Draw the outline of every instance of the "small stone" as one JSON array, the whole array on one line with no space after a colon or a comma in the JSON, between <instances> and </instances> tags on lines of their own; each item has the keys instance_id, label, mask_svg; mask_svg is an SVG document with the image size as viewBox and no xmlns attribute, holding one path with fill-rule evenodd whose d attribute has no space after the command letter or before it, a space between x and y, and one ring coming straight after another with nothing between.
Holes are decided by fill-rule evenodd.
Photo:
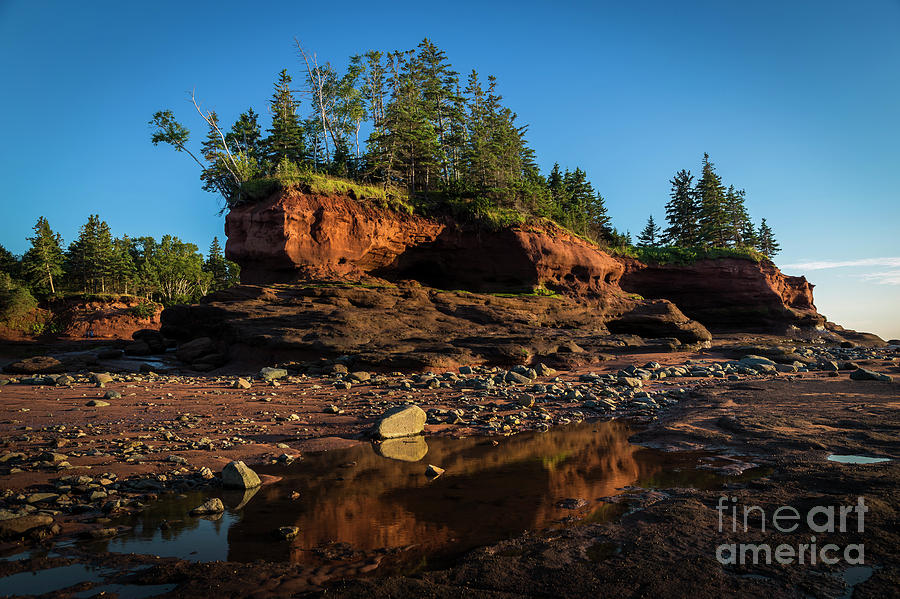
<instances>
[{"instance_id":1,"label":"small stone","mask_svg":"<svg viewBox=\"0 0 900 599\"><path fill-rule=\"evenodd\" d=\"M880 373L861 367L852 371L850 375L850 379L859 381L866 380L870 380L888 382L892 382L893 378L889 375Z\"/></svg>"},{"instance_id":2,"label":"small stone","mask_svg":"<svg viewBox=\"0 0 900 599\"><path fill-rule=\"evenodd\" d=\"M225 509L222 500L218 498L211 498L201 505L189 511L191 515L197 515L214 514L224 512Z\"/></svg>"},{"instance_id":3,"label":"small stone","mask_svg":"<svg viewBox=\"0 0 900 599\"><path fill-rule=\"evenodd\" d=\"M260 378L266 381L272 381L283 378L287 377L288 373L286 369L281 368L265 367L260 370L259 374Z\"/></svg>"},{"instance_id":4,"label":"small stone","mask_svg":"<svg viewBox=\"0 0 900 599\"><path fill-rule=\"evenodd\" d=\"M116 399L120 399L122 396L121 392L113 390L110 390L105 393L104 398L112 400Z\"/></svg>"},{"instance_id":5,"label":"small stone","mask_svg":"<svg viewBox=\"0 0 900 599\"><path fill-rule=\"evenodd\" d=\"M111 405L109 404L111 403L101 400L89 400L85 405L92 407L103 407Z\"/></svg>"},{"instance_id":6,"label":"small stone","mask_svg":"<svg viewBox=\"0 0 900 599\"><path fill-rule=\"evenodd\" d=\"M232 388L239 389L248 389L252 387L252 383L244 378L237 378L232 384Z\"/></svg>"}]
</instances>

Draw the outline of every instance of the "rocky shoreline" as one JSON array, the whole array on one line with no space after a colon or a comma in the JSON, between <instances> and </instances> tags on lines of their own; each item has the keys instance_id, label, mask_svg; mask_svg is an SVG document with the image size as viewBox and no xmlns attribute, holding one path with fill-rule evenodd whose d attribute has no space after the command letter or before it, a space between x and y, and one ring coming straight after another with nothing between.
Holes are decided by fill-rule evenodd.
<instances>
[{"instance_id":1,"label":"rocky shoreline","mask_svg":"<svg viewBox=\"0 0 900 599\"><path fill-rule=\"evenodd\" d=\"M701 353L622 355L610 361L561 372L539 363L535 368L464 367L436 373L374 373L355 369L351 360L323 360L262 369L254 377L157 375L153 373L41 375L3 378L0 471L4 484L0 521L10 551L22 542L57 543L67 538L104 538L121 532L108 526L115 516L143 510L160 495L187 492L222 483L218 474L227 463L240 459L251 465L291 462L306 453L370 442L370 431L387 410L415 403L427 412L427 436L492 436L499 439L527 431L541 431L584 420L621 418L650 427L636 439L669 449L708 449L723 452L726 437L746 437L746 443L725 452L743 457L738 462L773 463L779 469L799 467L785 457L795 452L796 437L809 431L783 432L783 425L773 422L750 424L728 411L692 426L693 434L675 433L671 422L688 414L703 414L705 400L752 394L765 406L767 388L796 398L804 406L803 388L852 390L852 405L839 404L809 408L829 420L828 410L866 405L871 393L896 400L895 384L884 382L897 372L897 347L750 346L730 342ZM349 594L389 592L391 581L350 583L343 591ZM173 572L195 571L217 567L168 563ZM697 495L683 491L669 492L663 504ZM767 453L752 448L766 436L775 438ZM197 587L180 584L172 596L186 596ZM896 458L898 448L890 441L879 451ZM562 535L575 540L584 533L576 529ZM896 426L896 416L881 425ZM845 439L841 447L858 450ZM821 446L839 446L832 439Z\"/></svg>"}]
</instances>

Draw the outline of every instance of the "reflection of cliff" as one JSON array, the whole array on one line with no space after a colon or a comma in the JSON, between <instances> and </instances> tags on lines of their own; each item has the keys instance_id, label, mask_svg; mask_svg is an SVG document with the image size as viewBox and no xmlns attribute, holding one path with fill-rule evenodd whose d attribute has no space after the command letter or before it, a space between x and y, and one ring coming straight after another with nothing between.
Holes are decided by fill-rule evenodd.
<instances>
[{"instance_id":1,"label":"reflection of cliff","mask_svg":"<svg viewBox=\"0 0 900 599\"><path fill-rule=\"evenodd\" d=\"M448 546L477 546L530 529L543 528L573 512L555 506L563 498L584 498L590 503L659 470L652 454L628 443L629 428L618 422L585 424L542 434L525 434L501 440L497 447L482 439L429 439L427 459L416 463L389 460L377 455L371 446L365 445L312 457L292 467L278 486L263 489L244 509L243 518L229 530L230 560L245 561L268 557L262 554L276 550L268 543L270 532L284 525L296 525L301 531L293 543L292 561L309 561L304 551L329 542L342 542L361 550L402 547L415 544L425 552ZM446 468L444 476L429 482L424 475L425 461ZM300 491L301 499L292 502L288 497L292 490Z\"/></svg>"}]
</instances>

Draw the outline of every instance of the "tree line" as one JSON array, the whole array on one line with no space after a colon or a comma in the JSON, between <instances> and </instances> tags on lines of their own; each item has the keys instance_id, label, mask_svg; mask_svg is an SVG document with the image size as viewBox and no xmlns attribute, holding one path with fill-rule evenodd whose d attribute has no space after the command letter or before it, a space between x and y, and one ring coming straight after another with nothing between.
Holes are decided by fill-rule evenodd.
<instances>
[{"instance_id":1,"label":"tree line","mask_svg":"<svg viewBox=\"0 0 900 599\"><path fill-rule=\"evenodd\" d=\"M519 124L517 114L503 103L495 76L483 77L474 69L463 78L452 66L444 52L426 38L414 50L387 52L373 50L351 57L345 70L328 63L320 64L316 55L297 42L303 80L301 89L294 89L293 78L285 69L278 74L268 109L271 120L264 132L259 113L250 108L229 127L222 124L216 111L204 109L192 95L193 107L205 121L207 132L196 154L189 148L190 132L169 109L156 112L151 119L152 144L167 143L200 164L203 189L222 195L228 208L252 199L252 182L266 179L291 180L312 172L347 178L364 183L405 191L416 208L425 213L448 213L464 218L500 217L515 221L529 215L550 218L578 233L605 244L624 243L624 238L611 226L603 197L594 189L581 168L561 173L558 164L547 176L541 174L526 138L527 126ZM305 113L301 113L301 98L305 100Z\"/></svg>"},{"instance_id":2,"label":"tree line","mask_svg":"<svg viewBox=\"0 0 900 599\"><path fill-rule=\"evenodd\" d=\"M679 170L670 182L671 186L670 200L665 207L667 227L663 228L657 224L651 214L646 225L638 237L638 245L645 247L673 246L678 247L740 248L758 251L771 260L780 250L780 246L765 218L761 219L759 226L755 228L746 206L746 192L731 185L726 188L721 178L716 171L706 152L703 158L700 176L694 184L694 177L689 170Z\"/></svg>"},{"instance_id":3,"label":"tree line","mask_svg":"<svg viewBox=\"0 0 900 599\"><path fill-rule=\"evenodd\" d=\"M108 224L97 215L91 215L80 229L77 237L65 248L61 235L53 231L47 219L41 216L33 227L33 235L27 238L31 247L19 258L0 245L0 289L24 288L37 296L57 295L65 292L91 294L122 294L138 296L167 305L195 301L213 291L229 287L239 282L239 267L224 257L218 238L214 238L205 257L199 251L195 244L184 242L172 235L165 235L159 240L149 236L135 237L113 235Z\"/></svg>"}]
</instances>

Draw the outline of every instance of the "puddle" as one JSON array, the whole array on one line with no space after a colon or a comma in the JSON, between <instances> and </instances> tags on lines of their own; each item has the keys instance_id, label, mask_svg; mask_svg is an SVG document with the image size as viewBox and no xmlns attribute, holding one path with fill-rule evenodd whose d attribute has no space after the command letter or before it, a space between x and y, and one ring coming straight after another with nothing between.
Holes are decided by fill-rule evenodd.
<instances>
[{"instance_id":1,"label":"puddle","mask_svg":"<svg viewBox=\"0 0 900 599\"><path fill-rule=\"evenodd\" d=\"M716 488L735 479L697 468L701 453L666 453L628 443L632 430L622 422L582 423L544 433L523 434L493 442L489 439L418 438L394 440L375 446L369 444L317 454L306 454L303 461L287 466L259 467L258 472L284 477L279 483L247 492L201 492L161 499L139 514L116 521L132 528L119 536L83 546L98 551L156 555L196 561L224 560L242 562L260 560L316 566L382 556L379 572L405 572L442 563L476 547L491 544L529 531L588 522L604 522L620 517L629 506L599 500L622 493L625 487L650 489L671 487ZM187 513L210 497L221 497L228 510L217 519L193 519ZM299 534L289 541L276 538L279 527L296 526ZM429 479L424 472L429 463L447 470L437 479Z\"/></svg>"},{"instance_id":2,"label":"puddle","mask_svg":"<svg viewBox=\"0 0 900 599\"><path fill-rule=\"evenodd\" d=\"M98 582L110 571L81 564L70 565L35 571L22 572L0 579L0 592L4 596L29 595L40 595L72 586L84 582Z\"/></svg>"},{"instance_id":3,"label":"puddle","mask_svg":"<svg viewBox=\"0 0 900 599\"><path fill-rule=\"evenodd\" d=\"M857 455L844 455L832 454L827 457L827 460L847 464L871 464L887 462L891 461L891 458L885 458Z\"/></svg>"}]
</instances>

